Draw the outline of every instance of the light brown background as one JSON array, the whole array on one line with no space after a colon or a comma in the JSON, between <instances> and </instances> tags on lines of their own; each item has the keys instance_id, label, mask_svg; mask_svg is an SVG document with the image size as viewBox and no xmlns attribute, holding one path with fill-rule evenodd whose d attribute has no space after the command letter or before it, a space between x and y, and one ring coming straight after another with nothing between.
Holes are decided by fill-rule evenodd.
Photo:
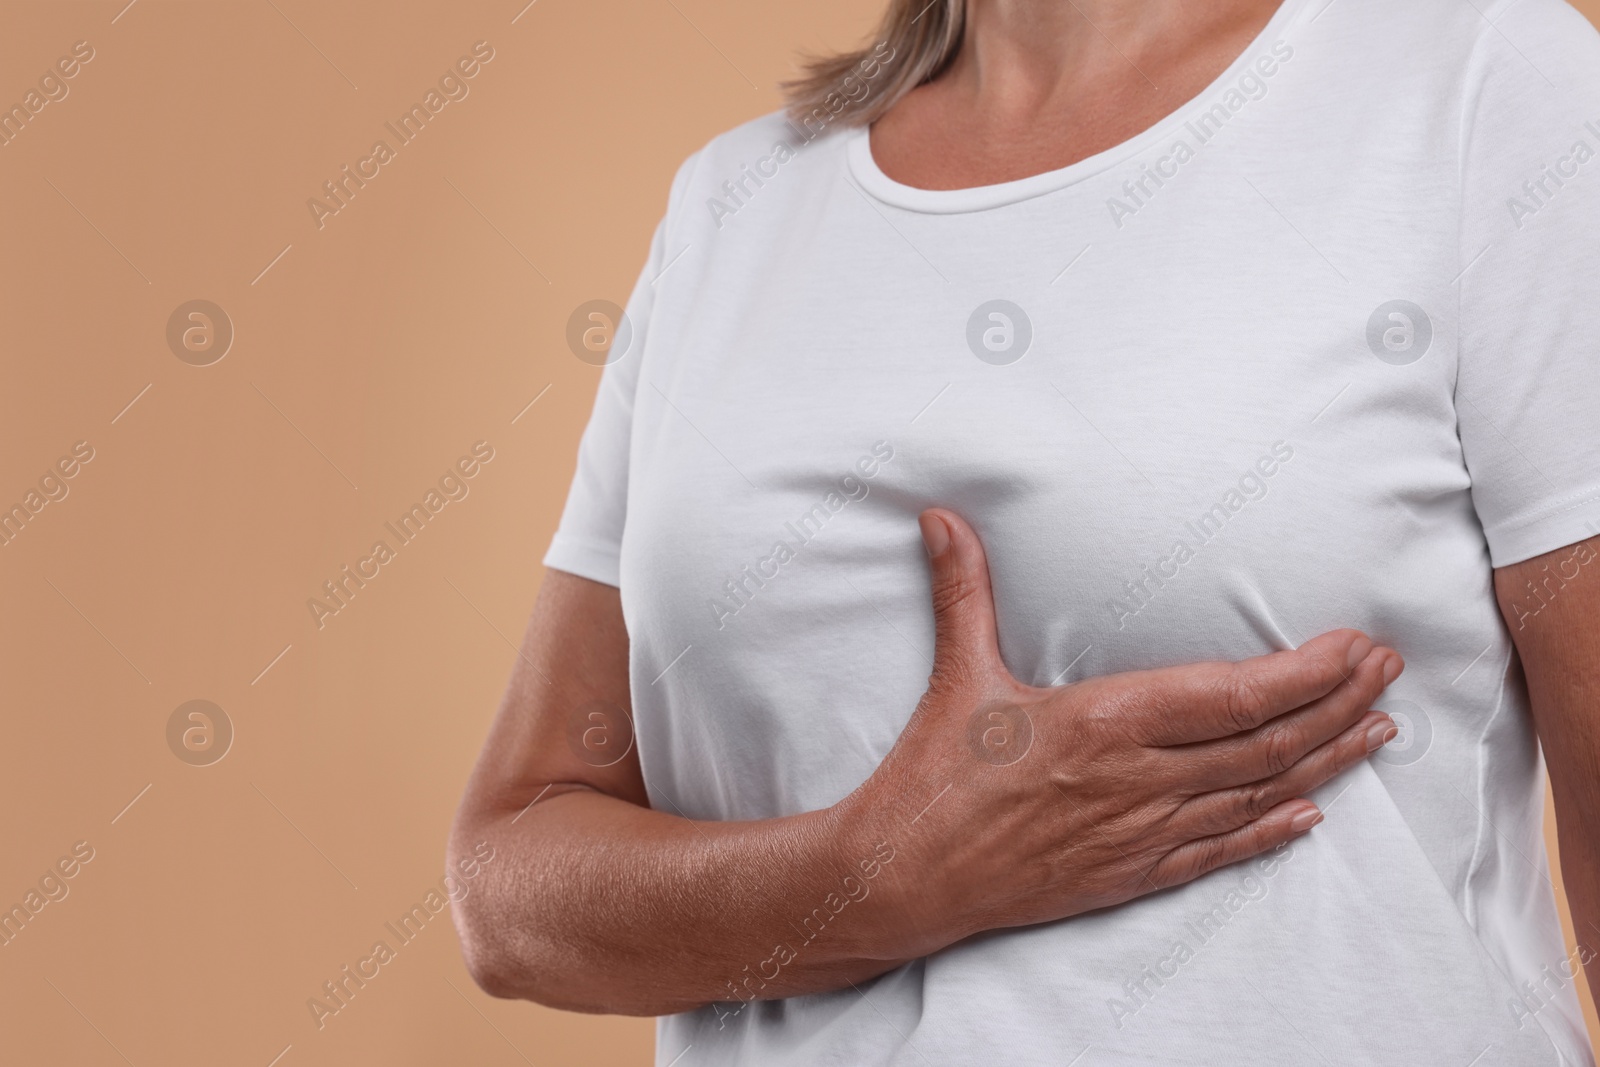
<instances>
[{"instance_id":1,"label":"light brown background","mask_svg":"<svg viewBox=\"0 0 1600 1067\"><path fill-rule=\"evenodd\" d=\"M496 703L536 590L598 374L566 349L567 315L590 298L626 300L677 164L712 135L775 107L797 50L846 46L868 33L881 5L830 0L505 0L435 4L99 1L0 7L0 104L10 105L80 39L97 54L0 156L0 299L5 375L0 397L0 507L20 500L55 460L86 439L96 456L0 555L1 906L10 907L78 840L97 855L0 955L0 1059L27 1064L440 1064L647 1064L651 1022L578 1016L492 1000L472 987L443 914L318 1032L305 1002L437 882L451 810ZM305 604L478 439L496 450L469 489L319 632ZM370 145L479 39L496 50L469 88L319 231L305 203ZM168 315L190 298L215 300L231 317L237 337L223 360L203 369L178 361L164 340ZM237 730L230 752L211 767L186 766L166 746L168 715L194 697L219 703Z\"/></svg>"}]
</instances>

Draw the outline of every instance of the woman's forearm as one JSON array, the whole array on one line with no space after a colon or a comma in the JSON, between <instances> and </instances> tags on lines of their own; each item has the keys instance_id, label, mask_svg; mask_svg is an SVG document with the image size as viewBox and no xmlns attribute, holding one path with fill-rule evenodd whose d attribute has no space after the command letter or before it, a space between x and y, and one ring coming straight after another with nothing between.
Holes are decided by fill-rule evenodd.
<instances>
[{"instance_id":1,"label":"woman's forearm","mask_svg":"<svg viewBox=\"0 0 1600 1067\"><path fill-rule=\"evenodd\" d=\"M898 899L903 882L894 844L837 808L778 819L742 822L695 821L664 814L582 787L550 791L529 809L503 811L457 827L451 852L485 840L495 849L496 862L487 864L455 911L469 966L478 984L495 995L522 998L569 1010L645 1015L669 1014L723 1001L735 1012L743 1002L831 990L872 977L940 946L912 944Z\"/></svg>"}]
</instances>

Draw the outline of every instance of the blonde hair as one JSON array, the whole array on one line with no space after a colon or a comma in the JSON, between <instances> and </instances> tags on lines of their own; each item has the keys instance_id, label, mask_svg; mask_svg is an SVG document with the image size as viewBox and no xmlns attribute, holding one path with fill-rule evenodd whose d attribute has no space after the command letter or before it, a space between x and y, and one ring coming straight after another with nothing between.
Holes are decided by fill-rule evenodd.
<instances>
[{"instance_id":1,"label":"blonde hair","mask_svg":"<svg viewBox=\"0 0 1600 1067\"><path fill-rule=\"evenodd\" d=\"M847 53L804 56L799 77L779 84L787 100L786 110L791 120L815 134L827 125L860 126L874 122L911 90L937 76L955 56L960 47L965 17L965 0L892 0L872 43Z\"/></svg>"}]
</instances>

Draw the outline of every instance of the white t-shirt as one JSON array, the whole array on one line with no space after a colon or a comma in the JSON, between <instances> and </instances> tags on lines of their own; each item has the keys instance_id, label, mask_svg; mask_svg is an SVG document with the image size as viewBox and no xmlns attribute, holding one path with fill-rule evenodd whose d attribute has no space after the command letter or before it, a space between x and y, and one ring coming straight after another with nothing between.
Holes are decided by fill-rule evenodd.
<instances>
[{"instance_id":1,"label":"white t-shirt","mask_svg":"<svg viewBox=\"0 0 1600 1067\"><path fill-rule=\"evenodd\" d=\"M987 544L1005 662L1034 685L1292 647L1330 628L1356 627L1403 652L1409 667L1381 703L1406 729L1386 751L1313 794L1328 820L1287 850L1103 912L976 937L853 989L742 1006L732 989L780 965L769 958L729 975L729 1002L659 1022L660 1065L1280 1064L1590 1065L1542 844L1541 764L1522 677L1491 589L1492 570L1600 533L1600 37L1560 1L1287 0L1258 39L1197 99L1127 143L1060 170L994 186L934 192L898 185L875 167L864 130L831 129L808 143L777 114L717 137L683 164L629 308L632 343L604 372L566 510L545 565L621 587L640 757L653 806L697 819L757 819L822 808L856 789L889 751L926 685L934 636L917 512L938 504L967 516ZM771 937L804 954L803 918L823 902L796 900ZM904 839L926 830L910 818L949 782L905 800ZM1545 593L1600 561L1575 549Z\"/></svg>"}]
</instances>

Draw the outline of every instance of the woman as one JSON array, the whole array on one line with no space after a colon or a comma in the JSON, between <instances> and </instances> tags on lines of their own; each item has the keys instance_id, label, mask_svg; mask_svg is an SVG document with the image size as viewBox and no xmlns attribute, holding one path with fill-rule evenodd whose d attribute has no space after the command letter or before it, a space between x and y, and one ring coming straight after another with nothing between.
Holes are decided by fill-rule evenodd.
<instances>
[{"instance_id":1,"label":"woman","mask_svg":"<svg viewBox=\"0 0 1600 1067\"><path fill-rule=\"evenodd\" d=\"M1600 42L1558 1L1450 2L893 0L879 39L856 54L813 62L791 108L717 137L682 165L628 312L633 337L606 369L524 651L458 817L453 850L487 839L506 857L457 915L470 968L487 991L577 1010L660 1015L659 1064L1527 1064L1590 1063L1573 983L1600 931L1600 853L1596 846L1600 616L1596 426L1600 309L1583 289L1600 268ZM1542 849L1538 727L1548 755L1579 948L1563 946Z\"/></svg>"}]
</instances>

